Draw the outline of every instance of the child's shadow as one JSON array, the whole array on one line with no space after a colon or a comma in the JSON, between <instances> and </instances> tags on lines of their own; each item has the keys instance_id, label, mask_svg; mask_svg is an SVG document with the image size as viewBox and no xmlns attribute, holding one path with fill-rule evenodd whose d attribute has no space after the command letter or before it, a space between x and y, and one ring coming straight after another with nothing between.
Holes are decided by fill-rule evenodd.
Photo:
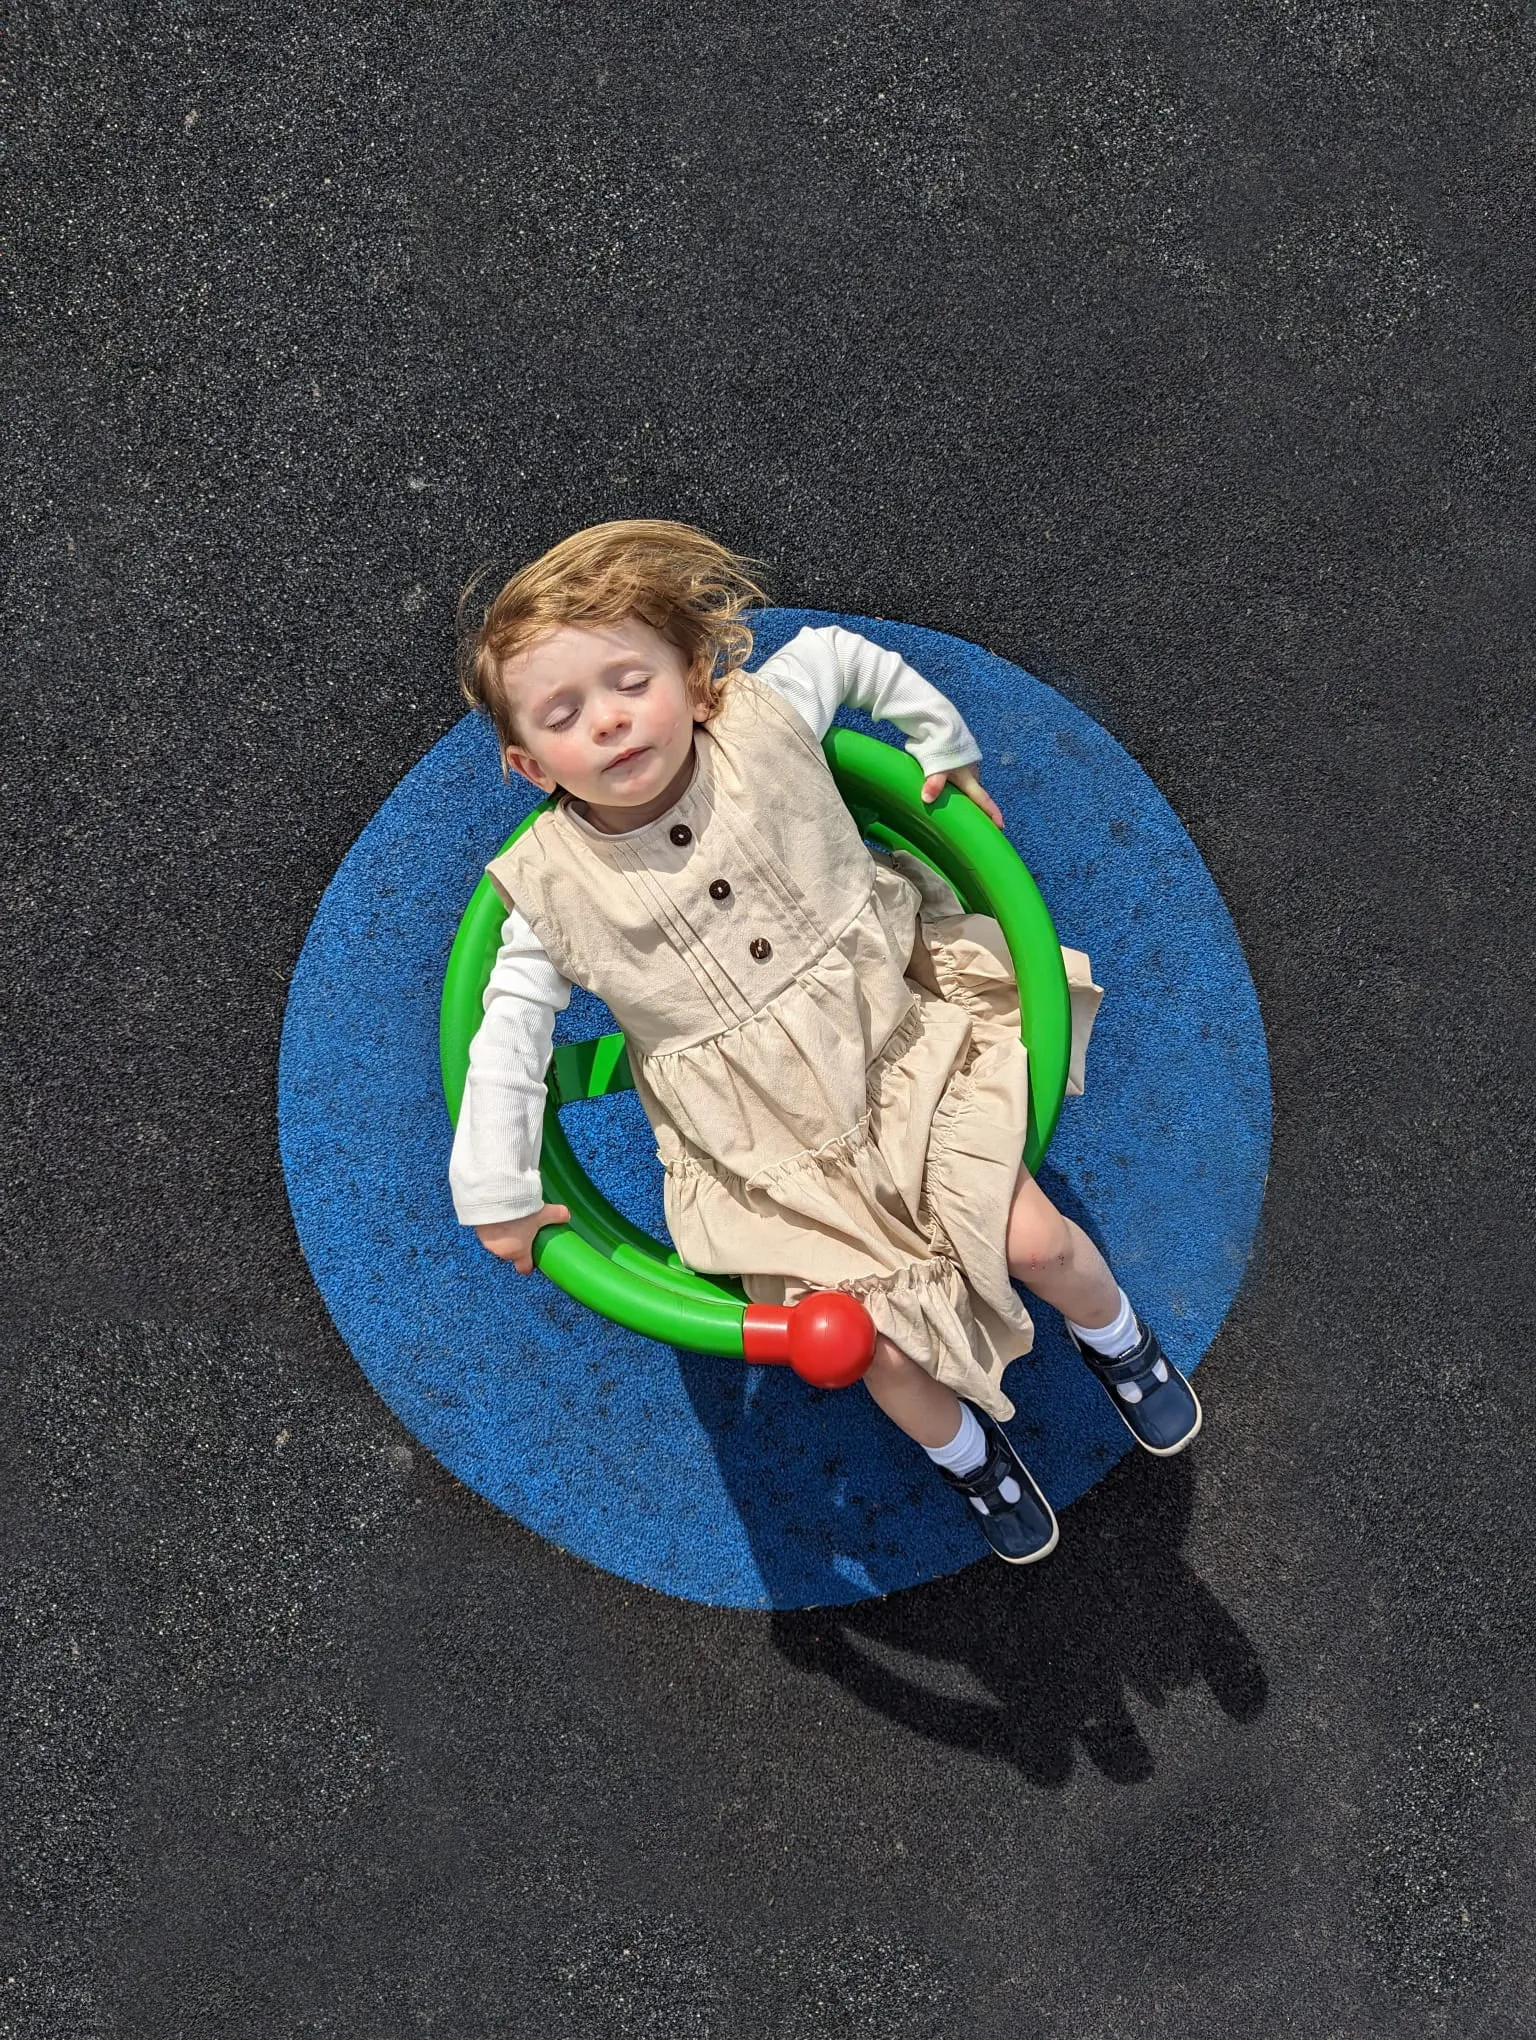
<instances>
[{"instance_id":1,"label":"child's shadow","mask_svg":"<svg viewBox=\"0 0 1536 2040\"><path fill-rule=\"evenodd\" d=\"M1059 1549L1036 1567L1008 1568L989 1556L972 1520L913 1445L897 1438L862 1389L815 1391L784 1367L751 1366L680 1349L676 1361L768 1605L779 1649L912 1729L958 1748L1005 1754L1039 1785L1064 1784L1079 1742L1106 1775L1128 1783L1151 1775L1152 1758L1129 1709L1132 1694L1152 1706L1201 1677L1229 1717L1247 1722L1263 1708L1267 1684L1251 1643L1179 1553L1192 1508L1196 1463L1188 1456L1156 1463L1134 1450L1064 1514ZM632 1093L596 1104L573 1130L594 1179L658 1239L665 1236L653 1168L641 1166L644 1126ZM1039 1312L1040 1341L1015 1378L1025 1456L1044 1407L1057 1428L1087 1421L1114 1437L1121 1429L1067 1345L1054 1312ZM1058 1207L1087 1220L1069 1184L1048 1168L1040 1180ZM914 1537L946 1578L910 1588ZM1088 1440L1094 1457L1107 1464L1112 1448Z\"/></svg>"},{"instance_id":2,"label":"child's shadow","mask_svg":"<svg viewBox=\"0 0 1536 2040\"><path fill-rule=\"evenodd\" d=\"M1071 1775L1076 1744L1115 1782L1136 1783L1151 1776L1154 1758L1129 1709L1132 1695L1153 1708L1201 1678L1230 1719L1250 1722L1266 1703L1267 1681L1251 1641L1179 1553L1192 1511L1196 1468L1188 1457L1156 1462L1133 1453L1063 1515L1060 1545L1050 1558L1029 1568L1006 1567L977 1541L978 1562L930 1584L884 1592L911 1575L901 1550L881 1545L878 1519L855 1492L835 1511L809 1506L808 1467L783 1469L784 1491L767 1493L761 1459L743 1450L743 1410L721 1408L755 1392L798 1397L816 1393L778 1368L724 1376L719 1361L679 1352L679 1362L769 1595L803 1603L771 1615L773 1639L791 1663L835 1680L860 1700L922 1735L962 1750L1006 1756L1036 1785L1060 1788ZM922 1508L954 1501L915 1466L911 1501ZM841 1606L804 1606L805 1601L844 1599L849 1579L862 1577L872 1597ZM870 1407L873 1439L888 1450L884 1422Z\"/></svg>"},{"instance_id":3,"label":"child's shadow","mask_svg":"<svg viewBox=\"0 0 1536 2040\"><path fill-rule=\"evenodd\" d=\"M1139 1456L1128 1460L1064 1516L1061 1543L1052 1557L1033 1568L1008 1568L989 1558L961 1574L881 1600L836 1609L780 1611L772 1618L775 1641L791 1662L836 1680L864 1702L919 1733L958 1749L1007 1757L1036 1785L1059 1788L1070 1778L1077 1744L1112 1781L1135 1784L1152 1776L1154 1760L1128 1705L1131 1696L1160 1708L1172 1693L1203 1678L1221 1709L1236 1722L1251 1722L1264 1708L1268 1683L1251 1641L1177 1551L1191 1511L1195 1470L1185 1459L1158 1466Z\"/></svg>"}]
</instances>

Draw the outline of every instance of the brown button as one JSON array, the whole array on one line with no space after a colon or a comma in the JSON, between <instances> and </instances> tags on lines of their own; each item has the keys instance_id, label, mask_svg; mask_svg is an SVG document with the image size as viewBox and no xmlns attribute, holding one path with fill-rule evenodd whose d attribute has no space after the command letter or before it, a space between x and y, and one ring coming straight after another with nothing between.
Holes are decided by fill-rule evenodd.
<instances>
[{"instance_id":1,"label":"brown button","mask_svg":"<svg viewBox=\"0 0 1536 2040\"><path fill-rule=\"evenodd\" d=\"M692 830L686 825L679 823L670 829L670 839L675 846L684 847L692 841Z\"/></svg>"},{"instance_id":2,"label":"brown button","mask_svg":"<svg viewBox=\"0 0 1536 2040\"><path fill-rule=\"evenodd\" d=\"M769 959L772 954L772 945L766 938L758 937L752 940L749 946L751 956L760 963Z\"/></svg>"},{"instance_id":3,"label":"brown button","mask_svg":"<svg viewBox=\"0 0 1536 2040\"><path fill-rule=\"evenodd\" d=\"M717 901L724 901L731 896L731 887L728 881L722 878L718 878L711 882L708 889L711 897Z\"/></svg>"}]
</instances>

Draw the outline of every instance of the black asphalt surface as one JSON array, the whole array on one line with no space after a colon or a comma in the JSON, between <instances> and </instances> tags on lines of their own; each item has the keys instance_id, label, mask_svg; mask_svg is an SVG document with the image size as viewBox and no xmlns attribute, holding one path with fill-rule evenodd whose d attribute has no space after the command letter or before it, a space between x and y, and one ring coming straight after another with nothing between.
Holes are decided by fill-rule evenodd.
<instances>
[{"instance_id":1,"label":"black asphalt surface","mask_svg":"<svg viewBox=\"0 0 1536 2040\"><path fill-rule=\"evenodd\" d=\"M1532 691L1536 33L1528 7L1465 6L803 5L81 6L24 0L5 33L6 242L5 1084L5 2040L752 2036L752 2040L1526 2040L1536 2029L1532 1915ZM632 512L685 516L762 558L775 600L917 621L989 645L1084 704L1153 775L1195 838L1235 915L1264 1008L1275 1086L1274 1162L1256 1261L1201 1376L1207 1431L1187 1461L1127 1463L1066 1517L1058 1556L1025 1575L994 1565L851 1611L758 1617L667 1601L566 1558L471 1496L411 1444L333 1333L293 1239L275 1148L275 1062L287 978L327 878L380 800L458 715L449 669L456 589L486 559L506 570L581 523Z\"/></svg>"}]
</instances>

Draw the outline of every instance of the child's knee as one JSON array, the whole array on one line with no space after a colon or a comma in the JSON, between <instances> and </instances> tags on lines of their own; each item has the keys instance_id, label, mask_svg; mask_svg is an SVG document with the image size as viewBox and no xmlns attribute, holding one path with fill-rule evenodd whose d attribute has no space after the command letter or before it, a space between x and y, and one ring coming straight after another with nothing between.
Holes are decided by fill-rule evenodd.
<instances>
[{"instance_id":1,"label":"child's knee","mask_svg":"<svg viewBox=\"0 0 1536 2040\"><path fill-rule=\"evenodd\" d=\"M1007 1258L1010 1271L1015 1277L1028 1283L1032 1276L1047 1276L1065 1269L1072 1260L1072 1239L1066 1219L1051 1206L1023 1211L1016 1209L1010 1215L1007 1236Z\"/></svg>"},{"instance_id":2,"label":"child's knee","mask_svg":"<svg viewBox=\"0 0 1536 2040\"><path fill-rule=\"evenodd\" d=\"M867 1382L871 1379L896 1379L908 1374L915 1364L905 1352L883 1334L877 1334L870 1366L864 1378Z\"/></svg>"}]
</instances>

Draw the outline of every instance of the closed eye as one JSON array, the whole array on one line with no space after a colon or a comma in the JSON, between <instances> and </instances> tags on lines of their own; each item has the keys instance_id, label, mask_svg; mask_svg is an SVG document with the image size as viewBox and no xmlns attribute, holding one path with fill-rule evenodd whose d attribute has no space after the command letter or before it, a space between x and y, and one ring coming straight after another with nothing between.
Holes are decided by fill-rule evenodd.
<instances>
[{"instance_id":1,"label":"closed eye","mask_svg":"<svg viewBox=\"0 0 1536 2040\"><path fill-rule=\"evenodd\" d=\"M650 683L650 676L648 675L634 682L625 683L620 686L619 691L629 694L636 694L645 690Z\"/></svg>"}]
</instances>

